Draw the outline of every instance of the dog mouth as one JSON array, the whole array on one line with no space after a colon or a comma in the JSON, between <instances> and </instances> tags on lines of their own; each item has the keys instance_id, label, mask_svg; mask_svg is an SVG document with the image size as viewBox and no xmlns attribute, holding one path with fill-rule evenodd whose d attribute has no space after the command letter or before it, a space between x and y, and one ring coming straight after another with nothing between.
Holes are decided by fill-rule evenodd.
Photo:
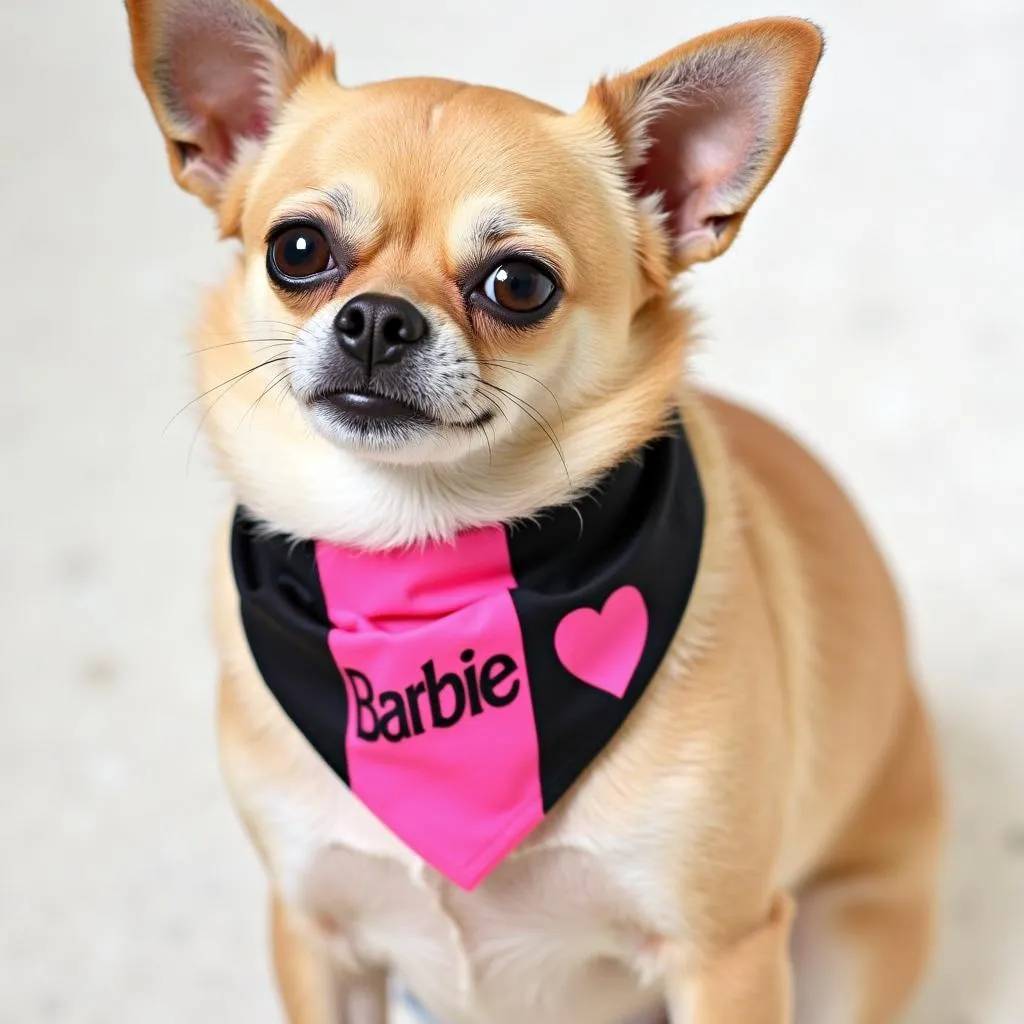
<instances>
[{"instance_id":1,"label":"dog mouth","mask_svg":"<svg viewBox=\"0 0 1024 1024\"><path fill-rule=\"evenodd\" d=\"M493 413L488 411L467 420L449 420L440 418L411 401L394 398L366 390L345 388L318 393L309 399L310 406L329 410L340 418L341 422L357 430L375 427L420 427L472 429L483 426L493 418Z\"/></svg>"},{"instance_id":2,"label":"dog mouth","mask_svg":"<svg viewBox=\"0 0 1024 1024\"><path fill-rule=\"evenodd\" d=\"M366 392L341 390L324 395L319 400L347 418L351 418L361 422L402 423L430 423L434 421L425 412L410 403Z\"/></svg>"}]
</instances>

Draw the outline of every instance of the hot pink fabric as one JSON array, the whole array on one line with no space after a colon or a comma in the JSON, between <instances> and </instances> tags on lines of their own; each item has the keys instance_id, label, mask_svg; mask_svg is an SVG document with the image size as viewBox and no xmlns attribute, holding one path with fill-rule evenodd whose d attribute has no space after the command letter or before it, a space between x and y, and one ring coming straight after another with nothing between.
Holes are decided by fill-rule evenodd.
<instances>
[{"instance_id":1,"label":"hot pink fabric","mask_svg":"<svg viewBox=\"0 0 1024 1024\"><path fill-rule=\"evenodd\" d=\"M463 888L472 889L543 817L536 730L520 626L509 591L515 587L505 532L498 527L463 533L453 545L434 544L387 553L369 553L318 542L317 563L330 621L329 647L349 692L350 708L346 745L351 788L376 816L427 862ZM450 724L435 725L427 692L408 692L429 677L439 683L446 674L458 677L464 706L462 716ZM409 735L396 739L381 735L371 740L359 735L360 722L368 734L387 712L379 699L387 691L393 736L405 724ZM453 718L457 699L451 678L434 693L442 721ZM481 674L490 662L491 704L482 695ZM467 668L477 683L473 698ZM369 684L373 689L373 708L369 707Z\"/></svg>"}]
</instances>

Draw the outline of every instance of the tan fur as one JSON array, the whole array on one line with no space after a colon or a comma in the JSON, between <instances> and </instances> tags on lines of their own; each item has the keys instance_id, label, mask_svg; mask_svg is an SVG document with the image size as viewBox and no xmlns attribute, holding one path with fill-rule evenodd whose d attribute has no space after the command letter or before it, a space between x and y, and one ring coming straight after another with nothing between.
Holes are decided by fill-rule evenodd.
<instances>
[{"instance_id":1,"label":"tan fur","mask_svg":"<svg viewBox=\"0 0 1024 1024\"><path fill-rule=\"evenodd\" d=\"M216 193L181 176L173 145L181 134L153 85L154 11L178 3L246 5L248 0L128 0L138 71L167 136L177 178L211 204L242 246L234 272L211 296L195 343L206 430L238 498L287 533L381 548L520 516L577 495L606 468L656 434L672 404L682 409L706 496L708 525L695 591L673 646L645 696L611 745L541 826L472 894L448 884L375 820L311 750L263 685L242 633L224 535L216 540L215 611L221 659L220 740L225 778L271 879L274 956L288 1019L295 1024L377 1024L385 1019L385 978L394 971L445 1024L619 1024L668 1020L675 1024L882 1024L895 1018L920 974L929 945L942 800L928 727L913 686L898 598L880 557L846 496L796 441L751 412L696 390L683 373L690 320L669 289L676 270L724 250L791 143L820 47L819 33L804 22L780 19L737 26L695 41L634 73L594 87L582 112L567 116L507 92L433 80L409 80L347 90L333 83L328 56L261 0L250 7L284 33L285 91L269 141L245 150ZM278 364L254 370L265 352L293 353L345 299L366 290L394 291L430 310L486 380L500 384L539 412L545 430L512 402L484 436L454 434L409 451L367 452L345 448L312 429L287 386L272 392ZM635 202L626 181L643 121L636 84L694 54L727 53L738 46L777 80L766 103L773 139L710 249L677 251L651 202ZM530 332L516 333L466 312L457 283L462 265L486 251L486 218L559 269L566 295L552 316ZM335 293L294 298L271 289L264 268L266 231L278 215L311 209L342 220L359 259Z\"/></svg>"}]
</instances>

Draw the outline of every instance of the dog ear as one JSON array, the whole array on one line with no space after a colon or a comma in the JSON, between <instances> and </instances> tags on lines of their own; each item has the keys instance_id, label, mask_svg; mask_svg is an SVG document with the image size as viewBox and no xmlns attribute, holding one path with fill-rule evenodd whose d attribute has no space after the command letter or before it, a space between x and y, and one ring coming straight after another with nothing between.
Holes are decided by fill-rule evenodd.
<instances>
[{"instance_id":1,"label":"dog ear","mask_svg":"<svg viewBox=\"0 0 1024 1024\"><path fill-rule=\"evenodd\" d=\"M793 140L806 96L823 48L821 32L808 21L782 18L743 23L700 37L627 74L598 82L590 91L586 107L600 116L618 144L635 195L660 223L662 256L670 275L694 263L716 257L730 245L752 203L771 178Z\"/></svg>"},{"instance_id":2,"label":"dog ear","mask_svg":"<svg viewBox=\"0 0 1024 1024\"><path fill-rule=\"evenodd\" d=\"M333 55L309 40L266 0L126 0L136 72L167 142L172 171L177 182L215 208L246 145L263 142L290 93L315 67L333 75Z\"/></svg>"}]
</instances>

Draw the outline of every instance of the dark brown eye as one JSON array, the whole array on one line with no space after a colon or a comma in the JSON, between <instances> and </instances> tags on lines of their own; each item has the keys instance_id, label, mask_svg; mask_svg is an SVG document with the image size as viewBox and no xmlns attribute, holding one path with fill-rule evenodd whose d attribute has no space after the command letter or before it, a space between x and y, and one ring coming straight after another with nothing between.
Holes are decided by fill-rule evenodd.
<instances>
[{"instance_id":1,"label":"dark brown eye","mask_svg":"<svg viewBox=\"0 0 1024 1024\"><path fill-rule=\"evenodd\" d=\"M272 277L280 283L286 285L314 277L330 269L333 264L330 247L322 232L313 226L302 225L285 229L270 242L268 268Z\"/></svg>"},{"instance_id":2,"label":"dark brown eye","mask_svg":"<svg viewBox=\"0 0 1024 1024\"><path fill-rule=\"evenodd\" d=\"M483 283L483 294L492 302L503 309L515 314L529 314L541 310L555 293L557 286L549 274L533 263L521 260L508 260L495 268Z\"/></svg>"}]
</instances>

